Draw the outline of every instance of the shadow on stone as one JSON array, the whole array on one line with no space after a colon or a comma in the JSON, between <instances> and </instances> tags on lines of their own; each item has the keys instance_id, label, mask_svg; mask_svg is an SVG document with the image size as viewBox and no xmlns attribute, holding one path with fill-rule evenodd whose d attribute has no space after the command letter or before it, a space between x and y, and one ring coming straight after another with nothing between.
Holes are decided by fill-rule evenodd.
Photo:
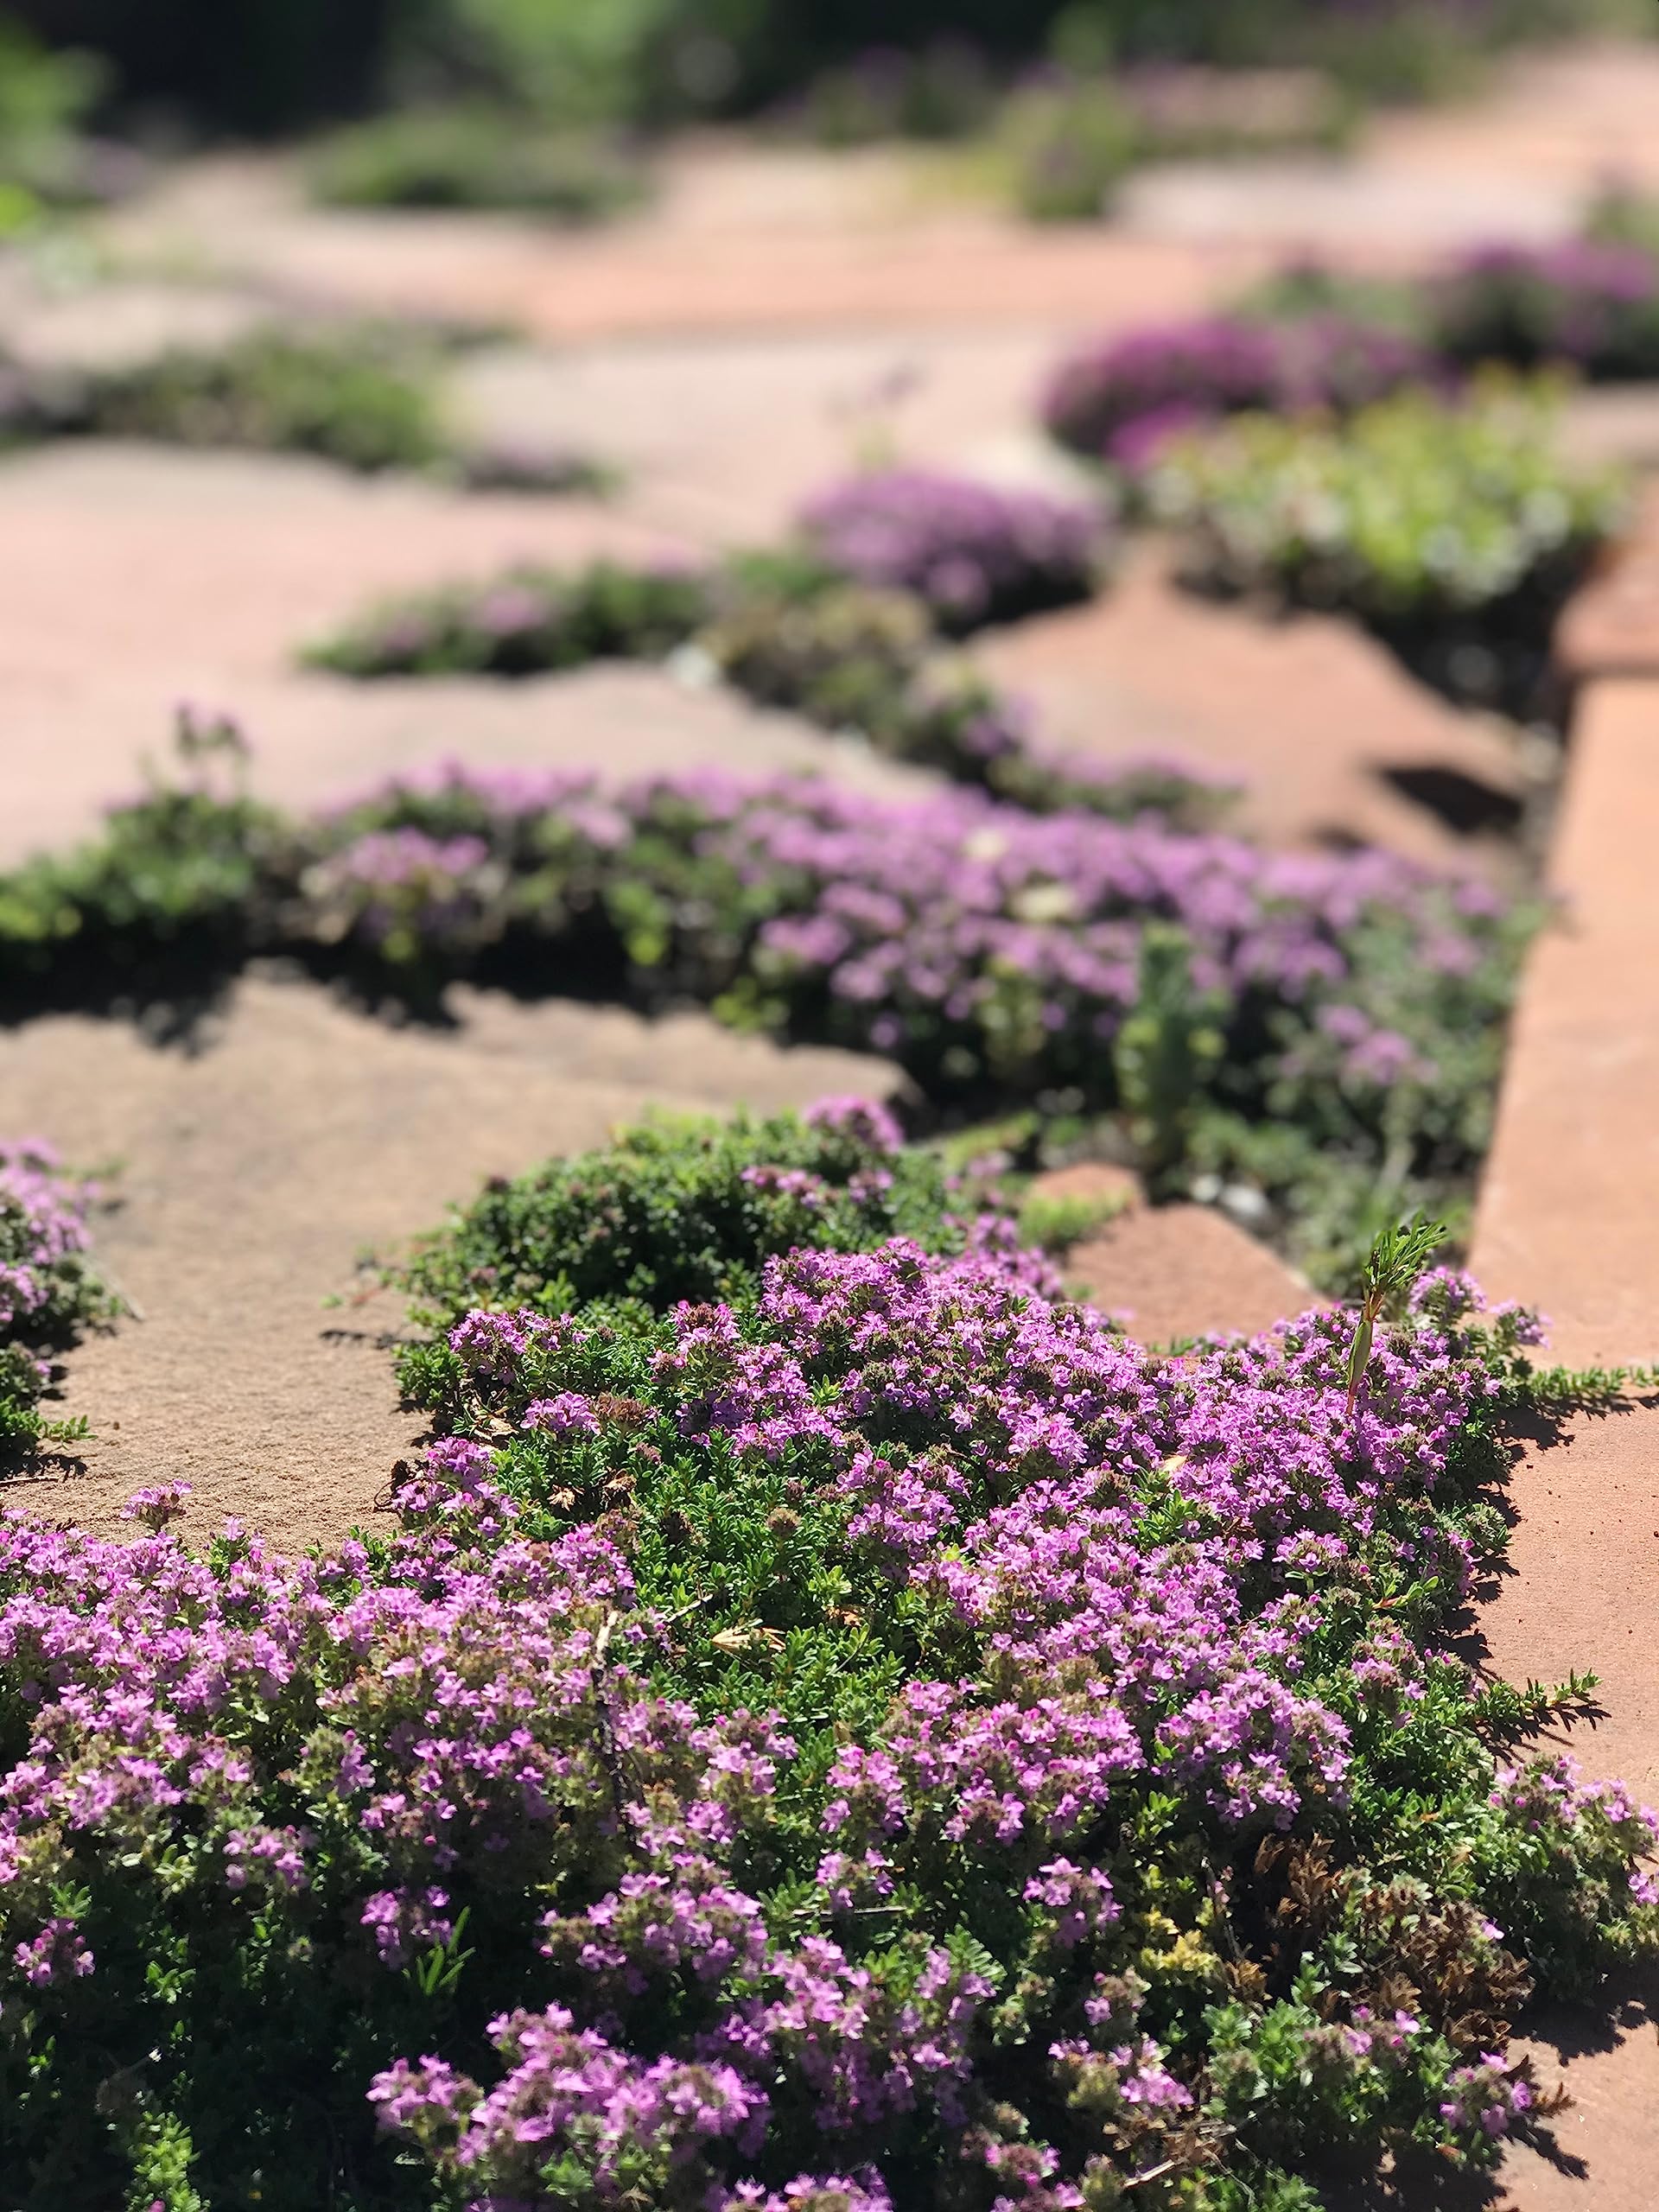
<instances>
[{"instance_id":1,"label":"shadow on stone","mask_svg":"<svg viewBox=\"0 0 1659 2212\"><path fill-rule=\"evenodd\" d=\"M1381 780L1406 798L1431 812L1458 836L1471 837L1484 834L1515 835L1523 820L1523 804L1516 796L1459 769L1434 762L1391 766L1378 772Z\"/></svg>"}]
</instances>

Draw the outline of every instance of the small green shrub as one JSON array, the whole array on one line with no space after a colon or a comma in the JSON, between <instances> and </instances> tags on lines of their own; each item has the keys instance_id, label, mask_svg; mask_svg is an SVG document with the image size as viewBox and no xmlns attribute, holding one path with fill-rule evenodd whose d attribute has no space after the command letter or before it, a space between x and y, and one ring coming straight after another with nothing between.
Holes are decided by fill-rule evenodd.
<instances>
[{"instance_id":1,"label":"small green shrub","mask_svg":"<svg viewBox=\"0 0 1659 2212\"><path fill-rule=\"evenodd\" d=\"M883 1107L850 1099L826 1101L806 1118L660 1119L624 1130L602 1151L554 1160L516 1179L495 1181L391 1275L410 1294L423 1320L445 1330L478 1306L558 1313L597 1300L638 1300L662 1313L677 1303L733 1297L753 1289L765 1259L803 1246L842 1252L871 1249L893 1236L910 1236L930 1250L961 1250L964 1227L951 1217L942 1166L932 1154L900 1145L899 1128ZM404 1380L411 1380L426 1355L410 1352Z\"/></svg>"},{"instance_id":2,"label":"small green shrub","mask_svg":"<svg viewBox=\"0 0 1659 2212\"><path fill-rule=\"evenodd\" d=\"M372 609L355 625L307 649L308 663L357 678L475 674L512 678L574 668L603 658L658 659L707 624L717 602L714 580L705 571L679 568L636 569L601 559L569 574L527 566L513 567L486 587L459 587L400 598Z\"/></svg>"},{"instance_id":3,"label":"small green shrub","mask_svg":"<svg viewBox=\"0 0 1659 2212\"><path fill-rule=\"evenodd\" d=\"M792 709L826 726L856 728L877 736L902 716L909 688L933 645L932 632L923 605L907 594L836 584L805 601L754 598L741 601L702 633L702 643L725 678L760 703Z\"/></svg>"},{"instance_id":4,"label":"small green shrub","mask_svg":"<svg viewBox=\"0 0 1659 2212\"><path fill-rule=\"evenodd\" d=\"M98 55L73 50L52 49L39 42L20 21L0 13L0 189L20 217L43 205L72 205L99 197L100 165L79 129L104 89L108 73Z\"/></svg>"},{"instance_id":5,"label":"small green shrub","mask_svg":"<svg viewBox=\"0 0 1659 2212\"><path fill-rule=\"evenodd\" d=\"M645 197L646 180L643 163L615 145L588 135L551 135L510 110L448 108L388 115L342 131L326 143L311 163L312 194L323 203L351 207L518 210L575 226L597 222L638 204Z\"/></svg>"},{"instance_id":6,"label":"small green shrub","mask_svg":"<svg viewBox=\"0 0 1659 2212\"><path fill-rule=\"evenodd\" d=\"M1117 1032L1113 1046L1114 1073L1128 1131L1148 1176L1158 1179L1179 1166L1190 1154L1192 1124L1226 1052L1219 1005L1193 983L1193 947L1185 931L1168 924L1154 924L1141 935L1136 1001Z\"/></svg>"},{"instance_id":7,"label":"small green shrub","mask_svg":"<svg viewBox=\"0 0 1659 2212\"><path fill-rule=\"evenodd\" d=\"M1233 313L1273 324L1339 319L1357 328L1389 330L1426 346L1430 335L1427 302L1422 283L1406 279L1358 274L1313 257L1294 258L1249 287L1233 302Z\"/></svg>"},{"instance_id":8,"label":"small green shrub","mask_svg":"<svg viewBox=\"0 0 1659 2212\"><path fill-rule=\"evenodd\" d=\"M469 491L606 498L618 490L621 479L614 468L569 447L519 439L486 439L464 446L457 454L456 469L461 481Z\"/></svg>"},{"instance_id":9,"label":"small green shrub","mask_svg":"<svg viewBox=\"0 0 1659 2212\"><path fill-rule=\"evenodd\" d=\"M1138 140L1135 119L1116 86L1107 79L1093 79L1030 87L1010 97L1001 128L1005 155L1012 172L1012 195L1019 212L1033 220L1060 222L1096 220L1107 213L1115 190L1136 158Z\"/></svg>"},{"instance_id":10,"label":"small green shrub","mask_svg":"<svg viewBox=\"0 0 1659 2212\"><path fill-rule=\"evenodd\" d=\"M171 779L152 772L141 798L109 811L100 835L60 854L36 856L0 878L0 968L16 988L29 977L52 978L73 992L84 982L97 999L117 995L132 975L168 969L197 974L224 973L238 965L269 926L270 916L299 865L293 827L246 792L246 745L235 724L184 708L177 717L176 747L183 773Z\"/></svg>"},{"instance_id":11,"label":"small green shrub","mask_svg":"<svg viewBox=\"0 0 1659 2212\"><path fill-rule=\"evenodd\" d=\"M1051 1192L1037 1190L1028 1193L1020 1205L1016 1218L1020 1242L1045 1251L1060 1254L1087 1240L1128 1210L1134 1202L1128 1190L1095 1192Z\"/></svg>"},{"instance_id":12,"label":"small green shrub","mask_svg":"<svg viewBox=\"0 0 1659 2212\"><path fill-rule=\"evenodd\" d=\"M1451 404L1427 392L1404 392L1363 410L1344 426L1242 415L1213 432L1173 442L1151 474L1154 511L1183 532L1188 580L1224 592L1269 593L1289 604L1352 613L1395 648L1414 671L1457 697L1524 713L1536 697L1555 614L1623 514L1624 488L1611 475L1572 468L1553 452L1554 402L1550 388L1487 381L1466 401Z\"/></svg>"},{"instance_id":13,"label":"small green shrub","mask_svg":"<svg viewBox=\"0 0 1659 2212\"><path fill-rule=\"evenodd\" d=\"M426 467L447 459L451 447L429 377L372 331L295 333L273 328L257 330L220 348L174 347L149 362L88 378L72 427L92 435L153 440L192 447L223 447L312 453L361 471Z\"/></svg>"},{"instance_id":14,"label":"small green shrub","mask_svg":"<svg viewBox=\"0 0 1659 2212\"><path fill-rule=\"evenodd\" d=\"M1624 184L1613 184L1599 194L1586 215L1582 236L1596 244L1635 247L1649 254L1659 265L1659 198Z\"/></svg>"},{"instance_id":15,"label":"small green shrub","mask_svg":"<svg viewBox=\"0 0 1659 2212\"><path fill-rule=\"evenodd\" d=\"M994 115L999 92L984 54L963 40L940 36L912 51L887 47L817 73L799 98L782 111L786 124L827 146L851 146L899 138L938 142L966 139L983 129Z\"/></svg>"}]
</instances>

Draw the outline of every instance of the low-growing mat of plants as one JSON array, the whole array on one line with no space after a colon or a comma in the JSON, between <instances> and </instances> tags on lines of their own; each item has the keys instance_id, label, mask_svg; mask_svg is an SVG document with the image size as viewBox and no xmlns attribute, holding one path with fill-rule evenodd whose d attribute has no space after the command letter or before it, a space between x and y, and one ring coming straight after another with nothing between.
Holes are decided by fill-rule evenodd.
<instances>
[{"instance_id":1,"label":"low-growing mat of plants","mask_svg":"<svg viewBox=\"0 0 1659 2212\"><path fill-rule=\"evenodd\" d=\"M1135 1160L1160 1196L1210 1177L1247 1192L1258 1219L1319 1279L1343 1282L1376 1226L1420 1204L1459 1217L1488 1140L1508 1009L1529 917L1473 880L1443 879L1385 854L1277 855L1209 830L1165 815L1138 771L1132 820L1071 810L1046 816L966 790L897 804L804 777L745 782L710 772L653 779L613 792L583 774L481 776L458 766L394 782L358 801L297 817L248 794L235 728L186 721L180 773L111 812L99 837L0 874L0 974L7 1011L200 1000L256 957L283 957L378 1001L441 1016L445 984L461 976L527 995L555 993L705 1007L735 1026L880 1052L900 1062L942 1120L1026 1114L1024 1147L1046 1157L1102 1149Z\"/></svg>"},{"instance_id":2,"label":"low-growing mat of plants","mask_svg":"<svg viewBox=\"0 0 1659 2212\"><path fill-rule=\"evenodd\" d=\"M1484 1306L1423 1225L1378 1237L1354 1310L1311 1313L1263 1339L1148 1352L1063 1294L1049 1259L877 1105L838 1098L795 1119L652 1124L485 1191L393 1268L417 1321L396 1362L434 1441L394 1476L395 1529L291 1560L234 1524L191 1548L181 1485L137 1493L124 1542L49 1527L21 1509L0 1520L0 2133L9 2203L190 2212L460 2212L464 2206L780 2212L1313 2212L1356 2173L1489 2167L1559 2107L1509 2039L1534 1999L1583 1999L1659 1942L1653 1817L1534 1742L1594 1687L1483 1684L1450 1647L1508 1541L1502 1489L1514 1431L1624 1382L1530 1367L1531 1315ZM89 1195L33 1147L0 1155L6 1357L38 1383L73 1328L109 1314L84 1258Z\"/></svg>"},{"instance_id":3,"label":"low-growing mat of plants","mask_svg":"<svg viewBox=\"0 0 1659 2212\"><path fill-rule=\"evenodd\" d=\"M1324 317L1286 326L1216 321L1116 338L1061 363L1043 401L1048 431L1102 470L1096 499L1002 489L935 471L883 467L855 475L806 505L789 540L696 568L629 569L605 562L570 574L522 564L485 582L438 588L377 606L305 649L309 662L355 678L466 674L519 678L608 658L664 658L832 728L855 729L880 748L1036 804L1076 804L1076 786L1033 741L1019 703L997 694L958 650L977 631L1083 601L1109 584L1126 521L1157 524L1172 536L1180 579L1201 592L1349 616L1387 645L1413 673L1457 702L1545 721L1555 711L1549 655L1555 619L1625 517L1628 489L1618 472L1577 466L1556 452L1561 385L1491 369L1457 389L1423 379L1423 355L1392 334Z\"/></svg>"},{"instance_id":4,"label":"low-growing mat of plants","mask_svg":"<svg viewBox=\"0 0 1659 2212\"><path fill-rule=\"evenodd\" d=\"M219 345L175 345L132 365L76 369L27 365L0 354L0 453L57 439L111 437L200 448L308 454L362 474L398 470L430 474L474 489L558 493L597 492L611 487L612 474L590 458L558 448L459 437L446 420L437 356L471 334L386 323L326 324L257 327Z\"/></svg>"}]
</instances>

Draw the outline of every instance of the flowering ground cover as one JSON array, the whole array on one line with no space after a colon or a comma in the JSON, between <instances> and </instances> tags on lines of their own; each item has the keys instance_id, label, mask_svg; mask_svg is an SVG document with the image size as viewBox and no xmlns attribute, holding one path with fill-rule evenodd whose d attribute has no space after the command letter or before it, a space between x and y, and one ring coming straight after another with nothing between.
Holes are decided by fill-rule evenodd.
<instances>
[{"instance_id":1,"label":"flowering ground cover","mask_svg":"<svg viewBox=\"0 0 1659 2212\"><path fill-rule=\"evenodd\" d=\"M98 1193L94 1185L64 1173L49 1146L32 1140L0 1143L0 1465L17 1452L46 1441L72 1441L85 1431L76 1420L54 1420L40 1409L55 1379L54 1357L86 1326L114 1318L118 1304L94 1274L88 1262L89 1212Z\"/></svg>"},{"instance_id":2,"label":"flowering ground cover","mask_svg":"<svg viewBox=\"0 0 1659 2212\"><path fill-rule=\"evenodd\" d=\"M724 679L759 703L790 709L831 730L855 732L882 751L1047 811L1067 806L1126 817L1141 808L1147 791L1195 823L1215 815L1221 794L1213 780L1160 762L1127 773L1044 746L1022 708L942 647L953 634L1087 596L1102 578L1109 535L1100 510L915 472L881 472L852 480L808 506L797 540L702 568L673 563L637 569L602 559L569 573L521 565L484 584L444 587L384 604L306 652L308 663L358 678L468 674L513 678L569 670L601 658L672 659L695 680Z\"/></svg>"},{"instance_id":3,"label":"flowering ground cover","mask_svg":"<svg viewBox=\"0 0 1659 2212\"><path fill-rule=\"evenodd\" d=\"M1637 244L1583 238L1547 246L1495 245L1470 251L1427 285L1421 309L1434 346L1451 360L1460 363L1502 362L1524 368L1555 363L1596 379L1648 379L1659 373L1659 256Z\"/></svg>"},{"instance_id":4,"label":"flowering ground cover","mask_svg":"<svg viewBox=\"0 0 1659 2212\"><path fill-rule=\"evenodd\" d=\"M1544 245L1498 241L1466 249L1429 274L1414 280L1356 277L1316 262L1294 264L1268 279L1239 303L1242 313L1278 326L1344 315L1408 336L1454 371L1495 364L1526 370L1550 365L1592 380L1646 380L1659 372L1659 234L1643 202L1614 193L1592 211L1583 236Z\"/></svg>"},{"instance_id":5,"label":"flowering ground cover","mask_svg":"<svg viewBox=\"0 0 1659 2212\"><path fill-rule=\"evenodd\" d=\"M1566 467L1552 453L1553 403L1549 390L1495 381L1452 403L1423 392L1401 392L1337 425L1243 414L1218 430L1173 438L1160 451L1147 483L1152 509L1182 533L1187 576L1212 589L1268 594L1286 603L1351 613L1389 644L1418 674L1459 698L1524 714L1539 698L1556 615L1623 515L1625 488L1613 474Z\"/></svg>"},{"instance_id":6,"label":"flowering ground cover","mask_svg":"<svg viewBox=\"0 0 1659 2212\"><path fill-rule=\"evenodd\" d=\"M830 566L868 587L907 590L923 601L941 628L964 631L1087 598L1096 587L1106 550L1104 519L1097 507L1031 491L1007 490L938 472L897 468L857 474L808 504L801 518L807 542Z\"/></svg>"},{"instance_id":7,"label":"flowering ground cover","mask_svg":"<svg viewBox=\"0 0 1659 2212\"><path fill-rule=\"evenodd\" d=\"M33 366L0 356L0 448L62 437L128 438L187 447L313 454L359 473L404 468L438 474L474 488L548 493L603 492L612 486L612 474L589 458L564 449L466 441L447 424L435 371L437 353L461 340L455 327L371 324L257 328L219 346L175 346L137 365L92 369Z\"/></svg>"},{"instance_id":8,"label":"flowering ground cover","mask_svg":"<svg viewBox=\"0 0 1659 2212\"><path fill-rule=\"evenodd\" d=\"M1346 411L1382 397L1403 385L1434 380L1439 365L1422 343L1383 325L1333 311L1274 321L1262 317L1224 316L1142 329L1085 344L1058 363L1039 405L1044 426L1057 441L1090 460L1113 461L1134 468L1171 432L1241 411Z\"/></svg>"},{"instance_id":9,"label":"flowering ground cover","mask_svg":"<svg viewBox=\"0 0 1659 2212\"><path fill-rule=\"evenodd\" d=\"M376 331L289 332L261 329L218 347L175 347L136 366L86 372L10 372L0 405L0 436L12 442L73 435L133 437L186 445L312 452L359 470L430 467L446 459L449 448L430 379L408 353Z\"/></svg>"},{"instance_id":10,"label":"flowering ground cover","mask_svg":"<svg viewBox=\"0 0 1659 2212\"><path fill-rule=\"evenodd\" d=\"M883 1052L902 1061L938 1109L959 1114L1026 1104L1072 1119L1106 1116L1166 1188L1203 1172L1243 1179L1271 1198L1280 1234L1322 1273L1344 1270L1354 1232L1413 1202L1456 1203L1485 1146L1516 956L1527 924L1475 883L1440 881L1382 854L1286 856L1145 816L1126 823L1074 812L1046 817L963 791L897 804L806 779L742 783L712 775L658 779L611 795L583 776L479 777L459 768L402 782L308 820L284 817L203 774L115 810L102 840L0 878L0 967L16 1006L199 988L258 953L289 953L376 996L432 1005L450 977L709 1006L730 1021Z\"/></svg>"},{"instance_id":11,"label":"flowering ground cover","mask_svg":"<svg viewBox=\"0 0 1659 2212\"><path fill-rule=\"evenodd\" d=\"M400 1531L292 1562L233 1526L194 1554L170 1527L186 1502L167 1488L136 1498L132 1542L0 1522L0 2120L18 2202L397 2212L641 2205L777 2212L1074 2212L1132 2203L1183 2212L1316 2212L1328 2177L1412 2153L1482 2167L1549 2104L1508 2038L1531 1993L1577 1995L1656 1942L1651 1818L1526 1739L1585 1694L1484 1687L1446 1648L1465 1599L1506 1541L1497 1497L1508 1416L1541 1395L1516 1355L1534 1327L1447 1272L1379 1279L1375 1340L1357 1356L1352 1316L1319 1313L1259 1341L1158 1357L1058 1296L1049 1267L901 1147L880 1110L836 1100L799 1122L653 1131L484 1196L413 1263L435 1332L401 1355L404 1382L440 1433L397 1491Z\"/></svg>"},{"instance_id":12,"label":"flowering ground cover","mask_svg":"<svg viewBox=\"0 0 1659 2212\"><path fill-rule=\"evenodd\" d=\"M1525 371L1554 367L1592 379L1649 379L1659 372L1659 233L1640 204L1613 194L1592 216L1587 235L1544 245L1497 242L1465 250L1424 277L1394 280L1354 276L1317 262L1291 264L1254 288L1227 314L1104 336L1072 349L1054 368L1039 405L1043 426L1058 442L1091 461L1112 463L1135 475L1172 433L1243 411L1344 416L1407 387L1450 392L1471 371L1497 365Z\"/></svg>"},{"instance_id":13,"label":"flowering ground cover","mask_svg":"<svg viewBox=\"0 0 1659 2212\"><path fill-rule=\"evenodd\" d=\"M934 630L953 635L1089 597L1104 577L1112 539L1102 505L1004 489L943 473L895 469L860 473L806 503L795 537L779 547L741 553L704 569L664 564L637 570L604 561L570 574L524 568L489 585L441 588L388 605L310 649L313 661L356 677L467 673L520 676L605 657L650 658L693 638L715 620L807 613L825 598L853 587L909 610L903 667L917 660Z\"/></svg>"}]
</instances>

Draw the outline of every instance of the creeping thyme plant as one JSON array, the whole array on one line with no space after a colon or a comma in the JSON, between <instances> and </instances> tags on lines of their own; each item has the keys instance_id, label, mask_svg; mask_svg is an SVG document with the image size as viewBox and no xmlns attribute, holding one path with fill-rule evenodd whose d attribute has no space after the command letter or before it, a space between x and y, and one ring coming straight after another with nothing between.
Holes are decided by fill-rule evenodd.
<instances>
[{"instance_id":1,"label":"creeping thyme plant","mask_svg":"<svg viewBox=\"0 0 1659 2212\"><path fill-rule=\"evenodd\" d=\"M140 1494L130 1542L0 1522L0 2124L16 2203L456 2212L467 2205L786 2212L1070 2212L1130 2204L1189 2212L1311 2212L1329 2179L1414 2152L1482 2168L1549 2102L1508 2037L1531 1994L1574 1994L1655 1942L1650 1817L1525 1741L1559 1700L1482 1688L1446 1647L1461 1605L1505 1542L1495 1490L1532 1323L1453 1275L1383 1266L1372 1344L1357 1364L1351 1314L1313 1313L1268 1338L1160 1357L1060 1297L1048 1266L862 1101L834 1100L798 1122L655 1128L483 1198L412 1260L412 1285L436 1326L399 1363L437 1437L397 1478L397 1530L291 1562L232 1525L196 1555L176 1533L177 1487Z\"/></svg>"},{"instance_id":2,"label":"creeping thyme plant","mask_svg":"<svg viewBox=\"0 0 1659 2212\"><path fill-rule=\"evenodd\" d=\"M92 1272L88 1258L90 1211L98 1194L96 1185L66 1174L51 1148L38 1140L0 1141L0 1465L43 1442L73 1441L86 1433L82 1419L54 1419L40 1410L55 1380L54 1357L87 1327L113 1319L118 1303Z\"/></svg>"},{"instance_id":3,"label":"creeping thyme plant","mask_svg":"<svg viewBox=\"0 0 1659 2212\"><path fill-rule=\"evenodd\" d=\"M434 1004L454 976L707 1005L732 1024L890 1053L951 1115L1025 1105L1075 1119L1116 1116L1163 1190L1212 1174L1262 1192L1281 1239L1321 1276L1343 1281L1365 1210L1456 1205L1486 1144L1506 1011L1526 921L1475 881L1443 880L1380 853L1285 856L1159 818L1150 770L1133 822L1071 811L1045 817L965 791L895 804L810 779L675 775L611 792L583 775L490 776L454 768L405 779L311 819L286 818L220 782L212 748L182 787L162 785L114 814L101 842L0 877L0 964L12 1003L42 1005L204 988L256 953L293 956L377 997ZM1154 988L1144 939L1160 931Z\"/></svg>"},{"instance_id":4,"label":"creeping thyme plant","mask_svg":"<svg viewBox=\"0 0 1659 2212\"><path fill-rule=\"evenodd\" d=\"M1242 414L1219 430L1173 439L1160 450L1148 484L1153 510L1183 534L1187 575L1212 589L1266 594L1292 605L1350 613L1375 631L1423 676L1459 698L1524 713L1547 663L1554 619L1623 515L1624 487L1611 474L1567 466L1553 451L1556 395L1551 390L1493 379L1453 403L1422 391L1402 392L1339 425Z\"/></svg>"},{"instance_id":5,"label":"creeping thyme plant","mask_svg":"<svg viewBox=\"0 0 1659 2212\"><path fill-rule=\"evenodd\" d=\"M664 660L700 681L721 677L758 703L791 709L830 729L857 734L879 749L1047 810L1071 805L1116 815L1133 811L1139 794L1097 763L1060 756L1034 740L1020 702L1003 696L949 647L968 632L1088 598L1104 578L1111 534L1103 505L1008 490L936 472L897 468L862 471L807 504L793 539L702 567L673 563L633 567L603 559L569 573L520 563L485 583L444 587L380 605L307 650L309 663L357 679L455 674L517 677L566 671L603 658ZM1213 810L1213 796L1192 783L1192 813Z\"/></svg>"}]
</instances>

